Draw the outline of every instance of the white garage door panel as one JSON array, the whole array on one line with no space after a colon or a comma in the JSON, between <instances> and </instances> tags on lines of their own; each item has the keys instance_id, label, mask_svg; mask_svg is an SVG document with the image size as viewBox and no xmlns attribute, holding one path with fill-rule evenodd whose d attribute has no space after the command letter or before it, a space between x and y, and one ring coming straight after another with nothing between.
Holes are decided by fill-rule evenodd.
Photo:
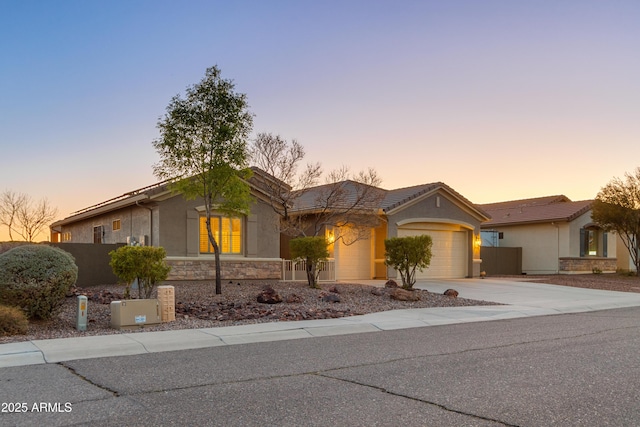
<instances>
[{"instance_id":1,"label":"white garage door panel","mask_svg":"<svg viewBox=\"0 0 640 427\"><path fill-rule=\"evenodd\" d=\"M338 249L339 253L336 256L337 266L336 267L337 280L371 279L371 240L367 239L357 241L351 245L344 245L341 241Z\"/></svg>"},{"instance_id":2,"label":"white garage door panel","mask_svg":"<svg viewBox=\"0 0 640 427\"><path fill-rule=\"evenodd\" d=\"M416 229L398 229L398 237L415 236L425 234L430 235L433 241L431 262L429 267L421 272L416 271L416 278L421 279L446 278L462 278L467 276L467 233L464 231L451 231Z\"/></svg>"}]
</instances>

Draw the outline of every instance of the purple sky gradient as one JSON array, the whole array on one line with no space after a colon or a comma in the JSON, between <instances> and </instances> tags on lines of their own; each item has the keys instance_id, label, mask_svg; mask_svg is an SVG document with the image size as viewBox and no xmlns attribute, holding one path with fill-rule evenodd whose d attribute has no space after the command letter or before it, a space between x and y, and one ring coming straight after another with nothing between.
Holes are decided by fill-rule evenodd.
<instances>
[{"instance_id":1,"label":"purple sky gradient","mask_svg":"<svg viewBox=\"0 0 640 427\"><path fill-rule=\"evenodd\" d=\"M389 189L437 181L445 182L476 204L563 193L574 200L591 199L611 179L640 166L640 1L374 1L263 0L259 1L61 1L0 0L0 144L3 156L0 189L26 193L36 199L47 197L61 216L155 182L151 166L158 160L151 143L158 135L156 124L172 97L202 78L207 67L218 64L225 78L233 79L239 92L246 93L254 116L254 132L273 132L302 143L307 149L307 161L320 161L328 171L347 164L354 173L372 166ZM0 240L6 239L6 230L0 230Z\"/></svg>"}]
</instances>

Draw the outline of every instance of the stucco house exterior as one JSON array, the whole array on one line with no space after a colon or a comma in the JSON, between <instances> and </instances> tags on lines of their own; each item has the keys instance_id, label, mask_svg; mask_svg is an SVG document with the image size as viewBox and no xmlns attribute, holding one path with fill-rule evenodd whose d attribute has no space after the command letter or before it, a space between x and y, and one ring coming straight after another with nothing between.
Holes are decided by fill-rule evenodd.
<instances>
[{"instance_id":1,"label":"stucco house exterior","mask_svg":"<svg viewBox=\"0 0 640 427\"><path fill-rule=\"evenodd\" d=\"M180 194L172 193L164 182L138 189L81 210L51 225L52 241L79 243L121 243L163 246L167 253L167 263L173 267L168 280L210 280L215 278L214 255L206 235L204 204L202 199L187 200ZM261 171L254 169L254 176L249 180L252 190L253 202L248 213L230 217L219 214L212 216L212 228L222 251L221 258L223 277L227 279L281 279L282 263L279 252L280 239L279 226L279 217L270 206L268 198L260 188Z\"/></svg>"},{"instance_id":2,"label":"stucco house exterior","mask_svg":"<svg viewBox=\"0 0 640 427\"><path fill-rule=\"evenodd\" d=\"M376 189L380 196L377 200L377 206L370 206L379 218L379 225L369 229L363 237L348 245L341 240L335 240L330 247L330 253L335 262L335 279L341 281L395 278L399 277L396 271L384 264L385 254L384 240L388 238L429 234L433 240L431 265L415 275L419 279L478 277L480 272L480 237L481 223L490 219L484 211L442 182L437 182L392 190ZM296 215L312 214L319 208L311 203L316 192L323 190L321 186L307 190L304 196L291 211ZM336 236L346 232L336 227L326 227L325 234L330 242ZM358 184L351 181L342 183L346 191L356 192ZM286 247L282 257L287 258Z\"/></svg>"},{"instance_id":3,"label":"stucco house exterior","mask_svg":"<svg viewBox=\"0 0 640 427\"><path fill-rule=\"evenodd\" d=\"M617 251L616 236L601 229L591 218L593 200L573 201L563 195L552 196L478 205L492 217L481 225L483 246L522 247L522 272L528 274L568 274L591 273L597 269L602 272L615 272L617 265Z\"/></svg>"}]
</instances>

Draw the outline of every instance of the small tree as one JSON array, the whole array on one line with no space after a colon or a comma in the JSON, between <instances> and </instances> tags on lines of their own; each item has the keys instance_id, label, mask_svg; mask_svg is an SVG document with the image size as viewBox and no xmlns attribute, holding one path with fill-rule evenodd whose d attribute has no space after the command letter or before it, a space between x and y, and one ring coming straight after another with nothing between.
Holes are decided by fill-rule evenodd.
<instances>
[{"instance_id":1,"label":"small tree","mask_svg":"<svg viewBox=\"0 0 640 427\"><path fill-rule=\"evenodd\" d=\"M411 289L415 283L415 274L417 269L421 271L429 266L432 255L432 240L430 236L425 235L420 236L385 239L385 264L392 267L400 273L402 281L402 287L406 289Z\"/></svg>"},{"instance_id":2,"label":"small tree","mask_svg":"<svg viewBox=\"0 0 640 427\"><path fill-rule=\"evenodd\" d=\"M604 230L616 232L620 237L627 250L636 269L636 274L640 276L640 168L636 168L634 174L625 173L625 180L615 178L600 190L593 205L592 212L592 219L601 226Z\"/></svg>"},{"instance_id":3,"label":"small tree","mask_svg":"<svg viewBox=\"0 0 640 427\"><path fill-rule=\"evenodd\" d=\"M215 66L208 69L200 83L186 89L186 99L177 96L172 99L165 115L157 124L161 136L153 142L161 161L154 166L154 173L158 178L173 180L172 190L188 199L203 198L208 239L213 248L215 257L216 294L221 294L221 273L220 248L211 228L211 217L214 209L226 215L232 216L248 212L251 200L250 188L247 182L251 174L248 164L248 151L247 140L252 128L252 116L248 111L246 95L235 92L233 81L222 79L220 70Z\"/></svg>"},{"instance_id":4,"label":"small tree","mask_svg":"<svg viewBox=\"0 0 640 427\"><path fill-rule=\"evenodd\" d=\"M157 284L165 280L171 268L165 263L166 251L161 247L139 246L123 246L109 253L111 258L110 265L114 273L126 287L125 294L125 298L129 298L131 284L135 279L138 283L138 288L139 298L151 298L153 292Z\"/></svg>"},{"instance_id":5,"label":"small tree","mask_svg":"<svg viewBox=\"0 0 640 427\"><path fill-rule=\"evenodd\" d=\"M328 243L324 237L316 236L311 236L309 237L300 237L291 240L290 244L291 254L294 259L302 259L306 261L306 270L308 283L311 288L318 288L317 282L318 276L317 266L319 262L326 261L329 256Z\"/></svg>"}]
</instances>

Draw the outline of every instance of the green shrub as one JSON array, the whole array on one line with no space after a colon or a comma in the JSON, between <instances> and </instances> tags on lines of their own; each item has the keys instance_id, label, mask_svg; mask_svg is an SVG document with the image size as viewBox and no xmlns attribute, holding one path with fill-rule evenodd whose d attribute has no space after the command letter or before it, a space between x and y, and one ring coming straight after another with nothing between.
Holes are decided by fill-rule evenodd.
<instances>
[{"instance_id":1,"label":"green shrub","mask_svg":"<svg viewBox=\"0 0 640 427\"><path fill-rule=\"evenodd\" d=\"M429 266L432 255L432 238L428 235L419 235L421 236L400 237L385 239L385 264L395 269L400 273L404 289L411 289L415 283L415 278L416 270L422 271Z\"/></svg>"},{"instance_id":2,"label":"green shrub","mask_svg":"<svg viewBox=\"0 0 640 427\"><path fill-rule=\"evenodd\" d=\"M24 312L19 308L0 305L0 336L23 335L27 333L28 329L28 321Z\"/></svg>"},{"instance_id":3,"label":"green shrub","mask_svg":"<svg viewBox=\"0 0 640 427\"><path fill-rule=\"evenodd\" d=\"M139 298L151 298L153 290L157 284L167 278L171 268L165 263L166 251L161 247L139 246L123 246L109 253L111 258L110 265L114 273L122 283L126 284L125 298L129 298L131 284L134 280L138 280Z\"/></svg>"},{"instance_id":4,"label":"green shrub","mask_svg":"<svg viewBox=\"0 0 640 427\"><path fill-rule=\"evenodd\" d=\"M318 236L311 236L307 237L300 237L290 240L290 249L292 258L304 260L306 261L306 270L308 283L310 287L315 288L319 287L317 284L318 275L317 268L318 263L327 259L329 255L328 246L328 242L324 237Z\"/></svg>"},{"instance_id":5,"label":"green shrub","mask_svg":"<svg viewBox=\"0 0 640 427\"><path fill-rule=\"evenodd\" d=\"M36 245L30 244L14 248L0 255L0 299L3 304L22 308L29 318L50 319L61 306L70 287L74 285L77 279L78 268L72 255L60 249L46 245Z\"/></svg>"}]
</instances>

